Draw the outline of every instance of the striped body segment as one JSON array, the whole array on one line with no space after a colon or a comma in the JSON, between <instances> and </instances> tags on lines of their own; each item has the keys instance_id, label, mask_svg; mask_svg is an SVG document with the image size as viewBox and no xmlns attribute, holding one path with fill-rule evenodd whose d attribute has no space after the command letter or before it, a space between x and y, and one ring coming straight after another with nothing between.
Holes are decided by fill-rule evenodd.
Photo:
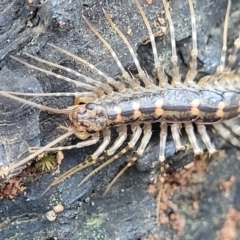
<instances>
[{"instance_id":1,"label":"striped body segment","mask_svg":"<svg viewBox=\"0 0 240 240\"><path fill-rule=\"evenodd\" d=\"M190 123L192 122L206 124L211 124L234 118L238 116L240 111L240 93L234 92L219 93L208 90L203 90L195 91L188 89L177 89L163 90L159 87L155 87L155 89L149 89L144 92L135 92L131 95L127 96L124 94L119 93L112 99L110 98L104 99L100 102L88 103L85 107L89 110L93 111L97 109L103 109L94 117L94 121L98 120L103 122L102 127L107 127L126 125L134 123L145 123L147 122L152 123L162 121L169 123ZM83 121L83 126L89 120L89 125L92 125L92 119L89 114L84 113L84 115L76 109L73 114L75 115L77 128Z\"/></svg>"}]
</instances>

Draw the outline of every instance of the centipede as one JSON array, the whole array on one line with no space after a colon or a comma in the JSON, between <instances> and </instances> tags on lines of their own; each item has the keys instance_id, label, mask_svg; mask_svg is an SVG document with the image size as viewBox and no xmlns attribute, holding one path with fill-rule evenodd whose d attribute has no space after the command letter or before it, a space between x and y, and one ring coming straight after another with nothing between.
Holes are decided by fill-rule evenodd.
<instances>
[{"instance_id":1,"label":"centipede","mask_svg":"<svg viewBox=\"0 0 240 240\"><path fill-rule=\"evenodd\" d=\"M78 171L93 165L103 162L85 177L79 185L82 184L94 174L118 159L123 155L135 149L133 156L128 160L125 166L108 185L104 195L109 191L114 183L143 155L152 136L152 124L158 123L160 127L159 140L159 152L156 158L159 164L158 191L157 221L159 222L159 213L162 189L165 181L166 163L165 150L169 127L175 144L176 152L186 150L181 141L181 131L185 131L195 156L203 156L203 150L199 146L194 128L196 128L209 154L213 154L217 151L208 134L205 126L211 126L225 139L240 149L240 144L238 140L233 134L240 135L239 129L234 122L239 117L240 107L239 72L234 68L237 53L240 47L240 36L234 41L234 45L229 56L227 52L228 25L231 8L231 0L228 1L224 22L222 38L222 48L220 62L214 73L197 79L198 70L197 65L198 51L196 18L192 0L188 0L192 33L192 43L191 58L189 64L189 69L186 76L181 76L179 68L179 61L176 48L175 30L167 0L162 0L166 17L169 27L169 33L171 41L171 56L172 72L171 76L166 74L158 56L154 34L143 8L138 0L134 1L148 32L154 59L154 75L148 74L140 64L136 52L126 37L107 12L103 8L103 13L108 23L126 46L137 69L137 74L130 74L123 66L117 55L111 46L86 17L82 16L89 29L110 53L120 71L120 80L111 77L86 60L65 50L60 47L50 43L48 45L58 52L82 64L98 74L101 80L93 79L70 68L40 58L27 53L23 54L41 64L64 71L82 79L78 81L28 63L16 56L9 57L31 69L70 83L76 85L82 91L71 93L43 93L35 94L4 91L0 91L1 96L51 113L67 115L72 125L60 127L67 132L43 147L30 147L31 154L17 163L2 167L0 174L3 178L16 168L25 164L40 154L44 152L82 148L94 145L100 142L99 146L86 161L64 173L49 186L47 190L63 181ZM66 96L75 97L74 105L61 109L54 108L35 103L23 98L30 96L55 96L59 97ZM81 141L74 145L59 147L53 147L73 134ZM117 130L118 137L112 142L111 132L113 128ZM126 142L129 133L131 138Z\"/></svg>"}]
</instances>

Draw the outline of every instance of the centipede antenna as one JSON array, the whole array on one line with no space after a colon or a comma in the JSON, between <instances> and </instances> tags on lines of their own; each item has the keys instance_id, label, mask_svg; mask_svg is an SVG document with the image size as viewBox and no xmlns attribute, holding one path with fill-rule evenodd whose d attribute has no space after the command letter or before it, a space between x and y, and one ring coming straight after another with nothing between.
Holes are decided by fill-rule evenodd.
<instances>
[{"instance_id":1,"label":"centipede antenna","mask_svg":"<svg viewBox=\"0 0 240 240\"><path fill-rule=\"evenodd\" d=\"M1 168L0 171L0 176L2 175L6 175L13 170L25 164L29 161L31 160L40 154L44 152L45 152L45 150L53 146L59 142L60 142L65 139L74 134L75 130L71 129L66 133L56 139L50 143L48 144L44 147L20 161L14 164L12 164L8 167L7 171L9 172L6 174L5 173L1 174Z\"/></svg>"},{"instance_id":2,"label":"centipede antenna","mask_svg":"<svg viewBox=\"0 0 240 240\"><path fill-rule=\"evenodd\" d=\"M168 19L170 31L171 40L172 54L171 61L173 66L172 71L173 72L172 81L171 85L175 86L181 84L181 76L179 71L178 62L178 58L176 49L176 45L175 34L174 27L168 7L166 0L162 0L164 7L167 19Z\"/></svg>"},{"instance_id":3,"label":"centipede antenna","mask_svg":"<svg viewBox=\"0 0 240 240\"><path fill-rule=\"evenodd\" d=\"M129 50L130 53L135 63L136 69L137 67L139 77L143 82L144 83L146 88L147 88L153 85L153 83L150 79L150 78L143 70L140 65L139 61L138 61L136 52L134 50L127 39L121 31L117 26L112 20L110 16L108 15L104 9L103 8L103 12L105 16L105 17L111 26L118 34L121 38Z\"/></svg>"},{"instance_id":4,"label":"centipede antenna","mask_svg":"<svg viewBox=\"0 0 240 240\"><path fill-rule=\"evenodd\" d=\"M185 79L184 84L189 85L193 84L193 80L194 80L197 74L197 58L198 54L197 41L197 36L196 23L196 19L192 0L188 0L189 4L191 18L192 36L192 45L191 58L189 70Z\"/></svg>"},{"instance_id":5,"label":"centipede antenna","mask_svg":"<svg viewBox=\"0 0 240 240\"><path fill-rule=\"evenodd\" d=\"M98 32L87 19L83 16L83 18L91 31L95 34L108 50L111 54L119 68L121 72L124 79L125 79L132 89L138 89L140 85L133 79L130 76L127 72L122 65L122 64L116 54L112 48L108 43Z\"/></svg>"},{"instance_id":6,"label":"centipede antenna","mask_svg":"<svg viewBox=\"0 0 240 240\"><path fill-rule=\"evenodd\" d=\"M24 104L26 104L37 108L43 111L47 111L51 113L60 114L70 114L72 112L72 108L71 110L69 109L57 109L46 106L29 101L12 95L6 92L2 91L0 91L0 95L5 96L3 97L9 98L13 100L15 100Z\"/></svg>"},{"instance_id":7,"label":"centipede antenna","mask_svg":"<svg viewBox=\"0 0 240 240\"><path fill-rule=\"evenodd\" d=\"M10 57L24 65L31 69L37 70L37 71L45 73L47 75L53 76L57 78L73 84L76 85L76 81L64 76L52 72L35 66L25 62L14 56L10 56ZM84 89L95 92L99 96L101 96L105 94L98 88L85 83L77 82L78 87L82 87Z\"/></svg>"},{"instance_id":8,"label":"centipede antenna","mask_svg":"<svg viewBox=\"0 0 240 240\"><path fill-rule=\"evenodd\" d=\"M125 88L124 84L121 83L108 76L103 72L97 68L97 67L85 60L69 52L54 45L48 43L48 45L52 47L62 53L70 57L79 62L80 62L91 69L92 70L94 70L97 74L101 76L105 79L107 83L114 87L120 92L124 92Z\"/></svg>"},{"instance_id":9,"label":"centipede antenna","mask_svg":"<svg viewBox=\"0 0 240 240\"><path fill-rule=\"evenodd\" d=\"M151 42L153 54L154 60L154 65L158 78L160 86L164 86L168 84L168 80L161 65L158 55L157 50L155 39L155 37L152 31L151 27L147 18L139 2L139 0L136 0L136 5L141 15L146 27L148 31L150 40Z\"/></svg>"},{"instance_id":10,"label":"centipede antenna","mask_svg":"<svg viewBox=\"0 0 240 240\"><path fill-rule=\"evenodd\" d=\"M27 56L39 62L46 64L46 65L54 67L65 71L72 74L85 80L86 83L92 85L92 84L99 88L103 89L106 93L106 94L111 95L113 92L113 90L111 86L95 80L80 73L70 68L62 66L58 64L54 63L51 62L37 57L27 53L23 53ZM73 80L78 87L79 81L77 81Z\"/></svg>"}]
</instances>

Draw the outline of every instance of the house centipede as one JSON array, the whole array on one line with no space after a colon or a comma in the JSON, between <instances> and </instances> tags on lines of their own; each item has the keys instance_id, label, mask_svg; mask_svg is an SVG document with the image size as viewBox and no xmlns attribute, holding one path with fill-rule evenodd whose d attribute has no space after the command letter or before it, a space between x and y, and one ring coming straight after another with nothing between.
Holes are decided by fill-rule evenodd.
<instances>
[{"instance_id":1,"label":"house centipede","mask_svg":"<svg viewBox=\"0 0 240 240\"><path fill-rule=\"evenodd\" d=\"M73 70L28 54L27 56L50 66L64 70L84 79L85 83L75 81L29 64L13 56L12 58L28 67L66 81L71 82L86 90L87 92L59 94L49 94L49 96L76 96L75 105L65 109L55 109L30 102L13 95L32 95L27 93L25 94L0 91L1 95L12 99L52 113L68 115L73 125L67 129L67 133L42 148L31 148L34 153L16 164L10 166L6 169L2 169L1 175L7 175L9 171L23 164L43 152L60 150L52 146L73 134L83 141L73 146L62 147L61 150L90 146L100 141L100 133L103 137L103 141L97 150L93 153L89 159L75 168L69 170L52 183L50 187L55 185L64 180L75 172L101 161L105 159L104 150L109 159L84 178L80 184L87 180L93 174L117 159L126 152L135 147L140 140L139 145L134 156L111 182L106 189L105 194L121 175L143 154L152 134L152 123L159 122L161 127L159 153L158 159L160 163L160 188L164 185L165 162L165 157L164 153L168 126L170 126L177 151L186 149L181 142L180 129L184 127L194 151L195 155L201 155L203 150L199 148L193 128L194 122L210 155L216 151L207 133L205 125L212 125L220 134L234 145L240 147L238 140L227 134L222 122L229 126L234 133L239 134L232 120L238 116L240 110L239 91L236 90L238 71L233 71L232 67L235 62L235 56L240 46L240 38L235 39L234 48L226 63L226 48L228 19L230 12L231 1L229 0L225 18L221 61L214 74L205 76L195 83L197 72L197 56L198 56L195 15L192 1L188 0L191 15L192 33L192 46L190 67L183 84L179 71L173 23L171 17L166 0L162 0L170 29L172 52L172 77L170 85L169 80L161 66L156 49L155 38L144 12L138 0L136 0L136 5L148 30L153 50L157 83L141 68L135 52L124 35L113 22L108 14L103 10L106 19L127 46L131 54L138 71L137 77L131 76L123 67L116 54L111 47L86 18L83 17L86 23L92 31L103 43L105 47L109 50L121 71L121 76L125 81L125 85L111 78L88 62L52 44L48 44L58 51L86 65L105 79L105 83L91 79ZM132 135L126 147L116 153L126 140L127 132L127 124L131 127ZM108 149L111 139L111 127L117 127L119 136ZM161 197L161 188L159 195Z\"/></svg>"}]
</instances>

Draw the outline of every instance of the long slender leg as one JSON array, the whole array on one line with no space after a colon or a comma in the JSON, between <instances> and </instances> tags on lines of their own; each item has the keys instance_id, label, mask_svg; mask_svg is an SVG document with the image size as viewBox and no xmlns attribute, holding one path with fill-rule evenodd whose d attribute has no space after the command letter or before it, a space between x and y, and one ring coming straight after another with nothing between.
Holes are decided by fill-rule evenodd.
<instances>
[{"instance_id":1,"label":"long slender leg","mask_svg":"<svg viewBox=\"0 0 240 240\"><path fill-rule=\"evenodd\" d=\"M194 154L197 155L202 155L203 153L203 151L199 148L196 137L194 131L194 129L192 123L188 123L184 124L186 126L184 126L190 142L193 148Z\"/></svg>"},{"instance_id":2,"label":"long slender leg","mask_svg":"<svg viewBox=\"0 0 240 240\"><path fill-rule=\"evenodd\" d=\"M224 125L225 125L229 128L230 128L233 133L239 136L240 136L240 132L239 119L240 117L237 117L237 118L229 120L224 121Z\"/></svg>"},{"instance_id":3,"label":"long slender leg","mask_svg":"<svg viewBox=\"0 0 240 240\"><path fill-rule=\"evenodd\" d=\"M131 149L133 149L140 137L142 132L142 130L140 126L136 124L132 124L131 127L133 133L129 142L127 143L129 144L118 153L108 160L95 169L91 172L80 182L78 186L80 186L81 185L93 175L97 172L104 168L104 167L108 165L114 161L120 158L120 157Z\"/></svg>"},{"instance_id":4,"label":"long slender leg","mask_svg":"<svg viewBox=\"0 0 240 240\"><path fill-rule=\"evenodd\" d=\"M107 150L107 155L109 156L113 155L116 151L117 150L120 148L126 139L127 137L127 127L128 126L124 125L117 128L117 129L119 136L115 141L111 147Z\"/></svg>"},{"instance_id":5,"label":"long slender leg","mask_svg":"<svg viewBox=\"0 0 240 240\"><path fill-rule=\"evenodd\" d=\"M168 126L166 122L161 122L160 139L160 143L159 158L158 158L160 165L160 170L158 178L158 185L159 183L158 190L157 205L156 214L157 218L157 222L161 222L159 221L160 211L160 205L161 203L163 186L165 181L165 175L166 171L164 163L165 159L165 150L166 146L167 134Z\"/></svg>"},{"instance_id":6,"label":"long slender leg","mask_svg":"<svg viewBox=\"0 0 240 240\"><path fill-rule=\"evenodd\" d=\"M94 86L90 85L86 83L79 82L71 79L67 77L52 72L35 66L25 62L13 56L10 57L17 61L31 69L32 69L45 73L46 75L53 76L57 78L76 85L76 82L78 83L78 87L80 87L87 90L91 91L95 93L99 96L105 95L104 94L104 92L100 89Z\"/></svg>"},{"instance_id":7,"label":"long slender leg","mask_svg":"<svg viewBox=\"0 0 240 240\"><path fill-rule=\"evenodd\" d=\"M122 146L123 142L126 140L127 136L127 127L125 126L120 126L122 127L118 127L119 136L115 141L113 145L107 150L107 155L109 156L113 155L118 148ZM107 128L103 130L103 140L101 144L95 152L91 155L91 159L95 160L99 158L99 157L107 147L109 145L111 138L111 133L109 129ZM74 145L66 146L51 148L47 149L46 151L50 152L54 151L58 151L69 150L77 148L82 148L82 142L80 142ZM29 148L30 153L31 152L34 152L39 149L41 149L41 147L33 147Z\"/></svg>"},{"instance_id":8,"label":"long slender leg","mask_svg":"<svg viewBox=\"0 0 240 240\"><path fill-rule=\"evenodd\" d=\"M181 76L179 70L178 62L178 58L176 48L176 42L175 37L174 26L171 17L166 0L162 0L166 14L167 19L168 19L170 31L171 41L172 50L172 54L171 61L173 66L172 70L173 74L172 77L172 81L171 85L176 86L181 84Z\"/></svg>"},{"instance_id":9,"label":"long slender leg","mask_svg":"<svg viewBox=\"0 0 240 240\"><path fill-rule=\"evenodd\" d=\"M166 122L161 122L160 138L160 146L159 157L158 159L160 163L163 163L165 160L165 150L166 146L167 132L168 126Z\"/></svg>"},{"instance_id":10,"label":"long slender leg","mask_svg":"<svg viewBox=\"0 0 240 240\"><path fill-rule=\"evenodd\" d=\"M237 52L239 51L240 47L240 33L239 31L239 35L238 37L234 42L234 47L231 53L228 58L226 68L225 66L224 72L230 72L236 60L237 56Z\"/></svg>"},{"instance_id":11,"label":"long slender leg","mask_svg":"<svg viewBox=\"0 0 240 240\"><path fill-rule=\"evenodd\" d=\"M220 123L215 123L217 124L213 124L213 126L221 136L232 144L233 146L240 147L240 145L239 140L235 137L234 137L232 133Z\"/></svg>"},{"instance_id":12,"label":"long slender leg","mask_svg":"<svg viewBox=\"0 0 240 240\"><path fill-rule=\"evenodd\" d=\"M79 186L84 182L96 172L103 168L112 162L120 157L130 149L133 148L140 137L142 131L139 125L137 125L133 124L132 127L133 134L130 141L129 141L128 145L117 154L109 160L90 173L90 174L85 177L79 185ZM64 173L50 184L47 189L46 189L42 195L46 193L50 188L58 184L74 174L79 171L90 166L95 164L100 161L104 160L104 157L100 157L97 159L93 159L91 158L87 160L73 168Z\"/></svg>"},{"instance_id":13,"label":"long slender leg","mask_svg":"<svg viewBox=\"0 0 240 240\"><path fill-rule=\"evenodd\" d=\"M80 73L70 68L62 66L58 64L54 63L51 62L37 57L27 53L23 53L27 56L37 61L53 67L63 70L72 74L78 77L83 79L87 84L93 85L104 90L106 93L106 94L110 95L114 92L113 91L112 87L108 84L103 83L99 81L95 80ZM78 86L79 81L72 80L75 81L75 85Z\"/></svg>"},{"instance_id":14,"label":"long slender leg","mask_svg":"<svg viewBox=\"0 0 240 240\"><path fill-rule=\"evenodd\" d=\"M224 87L224 90L229 89L227 90L234 91L238 88L239 88L239 82L238 78L239 74L239 69L233 72L231 72L234 65L236 61L240 47L240 31L238 37L234 42L234 46L228 58L226 67L225 67L223 71L218 78L219 79L218 81L220 85Z\"/></svg>"},{"instance_id":15,"label":"long slender leg","mask_svg":"<svg viewBox=\"0 0 240 240\"><path fill-rule=\"evenodd\" d=\"M117 81L112 78L108 76L103 72L97 68L97 67L85 60L69 52L54 45L48 43L48 45L52 47L62 53L70 57L79 62L80 62L88 67L92 70L94 70L97 74L101 76L105 79L107 83L114 87L120 92L124 92L125 90L125 86L121 82Z\"/></svg>"},{"instance_id":16,"label":"long slender leg","mask_svg":"<svg viewBox=\"0 0 240 240\"><path fill-rule=\"evenodd\" d=\"M208 151L210 155L214 154L217 150L215 148L213 144L212 144L207 132L206 129L205 125L201 124L196 124L198 131L202 137L203 142L204 142L207 147Z\"/></svg>"},{"instance_id":17,"label":"long slender leg","mask_svg":"<svg viewBox=\"0 0 240 240\"><path fill-rule=\"evenodd\" d=\"M193 4L192 0L189 0L189 5L191 17L192 33L192 47L191 56L190 67L185 80L183 84L190 85L194 84L193 80L194 80L197 74L197 58L198 54L197 43L197 35L196 24L196 20L194 12Z\"/></svg>"},{"instance_id":18,"label":"long slender leg","mask_svg":"<svg viewBox=\"0 0 240 240\"><path fill-rule=\"evenodd\" d=\"M180 133L181 125L176 123L171 125L171 130L173 138L175 144L176 152L182 150L186 149L184 148L186 147L181 144Z\"/></svg>"},{"instance_id":19,"label":"long slender leg","mask_svg":"<svg viewBox=\"0 0 240 240\"><path fill-rule=\"evenodd\" d=\"M48 144L44 147L40 149L34 153L25 158L17 163L13 164L11 164L8 168L4 169L0 169L0 176L4 176L3 177L7 175L13 170L25 164L29 161L31 160L40 154L44 152L45 152L45 150L51 147L72 135L75 133L75 130L70 130L70 131L64 134L50 143Z\"/></svg>"},{"instance_id":20,"label":"long slender leg","mask_svg":"<svg viewBox=\"0 0 240 240\"><path fill-rule=\"evenodd\" d=\"M220 63L215 72L210 78L207 83L211 85L212 84L216 81L216 79L223 71L225 67L226 61L227 44L228 26L230 12L231 6L231 0L228 0L228 4L226 13L225 18L224 24L223 39L222 49L221 54Z\"/></svg>"},{"instance_id":21,"label":"long slender leg","mask_svg":"<svg viewBox=\"0 0 240 240\"><path fill-rule=\"evenodd\" d=\"M152 125L149 123L145 123L144 126L144 134L141 141L140 145L137 150L136 153L136 155L130 159L126 166L120 171L108 185L103 195L104 196L105 196L112 186L123 174L129 167L131 167L144 152L148 143L149 143L150 139L152 135Z\"/></svg>"},{"instance_id":22,"label":"long slender leg","mask_svg":"<svg viewBox=\"0 0 240 240\"><path fill-rule=\"evenodd\" d=\"M153 82L149 76L145 73L141 67L139 62L137 58L137 55L133 49L129 42L124 35L120 30L113 22L109 15L108 15L104 9L103 10L104 14L107 20L111 26L119 35L125 44L128 48L130 53L131 54L134 61L137 69L138 71L138 75L139 77L145 85L146 88L153 86Z\"/></svg>"},{"instance_id":23,"label":"long slender leg","mask_svg":"<svg viewBox=\"0 0 240 240\"><path fill-rule=\"evenodd\" d=\"M109 144L111 140L111 130L110 132L109 128L105 128L103 131L103 140L101 144L97 149L91 156L92 159L95 160L102 154Z\"/></svg>"},{"instance_id":24,"label":"long slender leg","mask_svg":"<svg viewBox=\"0 0 240 240\"><path fill-rule=\"evenodd\" d=\"M98 32L87 19L83 16L83 18L90 29L102 42L107 49L108 49L115 61L119 68L121 72L123 77L133 90L134 90L138 89L140 85L139 84L135 79L131 78L131 77L124 68L121 63L115 52L114 52L112 48L107 42Z\"/></svg>"},{"instance_id":25,"label":"long slender leg","mask_svg":"<svg viewBox=\"0 0 240 240\"><path fill-rule=\"evenodd\" d=\"M136 2L137 8L138 8L144 22L148 31L150 40L151 42L153 54L154 60L154 64L155 70L157 74L160 86L164 86L168 85L168 80L165 73L164 72L163 68L161 66L157 51L155 39L155 37L153 33L148 20L139 2L139 0L136 0Z\"/></svg>"}]
</instances>

